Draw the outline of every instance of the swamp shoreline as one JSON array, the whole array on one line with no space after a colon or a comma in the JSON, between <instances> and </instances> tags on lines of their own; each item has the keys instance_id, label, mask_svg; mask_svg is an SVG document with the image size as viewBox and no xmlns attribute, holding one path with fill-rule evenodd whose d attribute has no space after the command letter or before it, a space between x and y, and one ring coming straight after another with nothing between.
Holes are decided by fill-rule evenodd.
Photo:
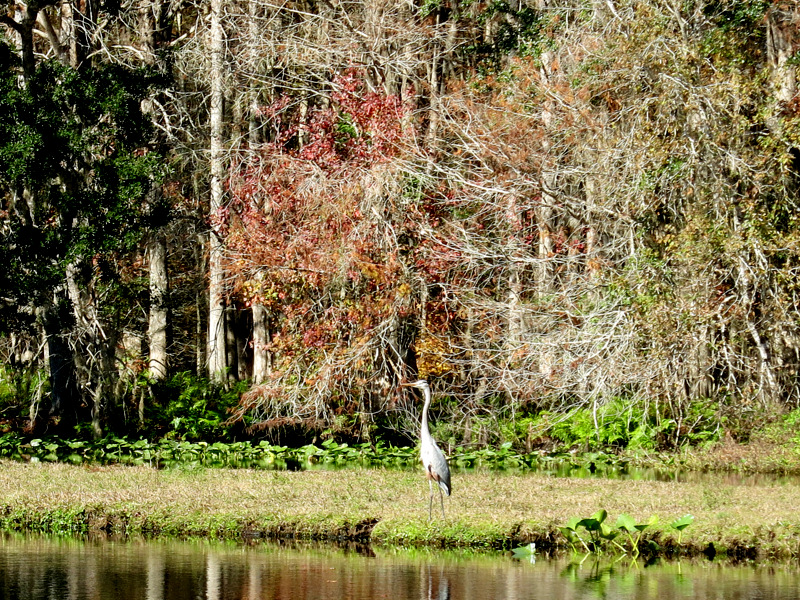
<instances>
[{"instance_id":1,"label":"swamp shoreline","mask_svg":"<svg viewBox=\"0 0 800 600\"><path fill-rule=\"evenodd\" d=\"M381 546L424 546L442 548L506 549L533 542L541 553L570 550L559 529L572 517L587 517L604 508L611 524L623 512L642 523L655 514L659 521L643 533L642 551L667 556L715 556L753 560L794 559L800 557L800 486L778 482L749 485L730 484L723 475L710 474L703 482L675 482L562 478L483 471L454 474L454 496L445 499L446 519L436 516L428 523L428 486L418 471L352 468L334 471L268 471L241 469L156 469L132 466L88 466L0 461L0 530L29 531L60 535L163 538L201 538L250 541L269 538L368 543ZM668 524L687 513L696 519L680 536ZM648 539L658 544L658 550L646 549Z\"/></svg>"}]
</instances>

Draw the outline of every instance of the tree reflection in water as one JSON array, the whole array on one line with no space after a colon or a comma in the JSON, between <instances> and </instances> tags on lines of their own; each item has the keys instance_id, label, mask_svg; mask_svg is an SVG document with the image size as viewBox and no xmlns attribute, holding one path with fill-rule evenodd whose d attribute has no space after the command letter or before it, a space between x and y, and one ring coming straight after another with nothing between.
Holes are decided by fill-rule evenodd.
<instances>
[{"instance_id":1,"label":"tree reflection in water","mask_svg":"<svg viewBox=\"0 0 800 600\"><path fill-rule=\"evenodd\" d=\"M800 580L798 566L726 566L713 562L642 564L626 559L604 562L559 560L517 561L504 554L489 555L381 550L373 552L363 547L344 549L318 545L292 546L265 543L251 546L211 543L83 541L0 535L0 600L310 600L421 599L484 600L488 598L573 600L603 598L614 600L740 599L795 600Z\"/></svg>"}]
</instances>

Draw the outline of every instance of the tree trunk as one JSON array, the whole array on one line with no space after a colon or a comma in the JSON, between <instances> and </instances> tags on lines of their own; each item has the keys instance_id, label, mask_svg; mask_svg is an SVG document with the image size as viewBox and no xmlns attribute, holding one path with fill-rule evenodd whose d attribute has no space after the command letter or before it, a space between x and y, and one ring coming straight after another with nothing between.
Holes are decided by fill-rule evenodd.
<instances>
[{"instance_id":1,"label":"tree trunk","mask_svg":"<svg viewBox=\"0 0 800 600\"><path fill-rule=\"evenodd\" d=\"M82 281L82 258L75 258L66 266L66 286L74 318L73 341L73 354L79 388L84 403L90 407L92 428L92 433L97 440L102 436L103 407L110 397L106 393L108 380L113 374L108 371L109 364L106 358L109 344L113 349L116 345L111 343L100 320L94 298L91 292L91 276L88 281Z\"/></svg>"},{"instance_id":2,"label":"tree trunk","mask_svg":"<svg viewBox=\"0 0 800 600\"><path fill-rule=\"evenodd\" d=\"M223 99L224 85L223 76L224 30L222 24L223 0L211 0L211 21L210 44L211 66L210 131L210 214L214 216L220 213L223 203L224 152L222 141L223 131ZM212 229L209 235L209 312L208 335L208 371L211 378L221 380L227 367L226 360L225 310L224 301L223 247L219 233Z\"/></svg>"},{"instance_id":3,"label":"tree trunk","mask_svg":"<svg viewBox=\"0 0 800 600\"><path fill-rule=\"evenodd\" d=\"M241 369L240 358L240 316L237 310L232 307L228 307L225 312L226 353L227 376L228 380L234 381L240 378Z\"/></svg>"},{"instance_id":4,"label":"tree trunk","mask_svg":"<svg viewBox=\"0 0 800 600\"><path fill-rule=\"evenodd\" d=\"M156 381L166 379L168 372L169 285L167 266L167 242L163 226L157 229L149 238L147 244L147 253L149 264L149 280L150 298L148 336L149 346L149 369L151 378ZM161 22L163 11L161 0L139 0L138 9L139 15L138 27L142 53L146 64L152 67L156 64L156 52L160 39ZM157 210L157 201L161 193L160 185L153 180L151 190L148 196L148 203L151 211ZM148 111L153 118L152 103L150 101Z\"/></svg>"},{"instance_id":5,"label":"tree trunk","mask_svg":"<svg viewBox=\"0 0 800 600\"><path fill-rule=\"evenodd\" d=\"M557 166L549 161L543 161L540 174L541 201L535 211L536 222L538 231L538 259L536 281L537 292L541 298L551 293L554 286L553 275L553 267L554 245L553 232L554 208L556 204ZM554 60L551 52L544 52L542 56L542 65L540 69L540 75L544 81L548 81L550 77L549 65ZM547 105L542 112L542 121L545 131L555 129L554 114ZM545 140L543 144L545 150L550 150L550 143Z\"/></svg>"},{"instance_id":6,"label":"tree trunk","mask_svg":"<svg viewBox=\"0 0 800 600\"><path fill-rule=\"evenodd\" d=\"M767 341L763 339L752 316L753 308L755 304L753 289L755 285L750 276L750 266L743 255L738 257L738 278L736 283L745 313L744 323L758 353L760 361L760 390L766 404L770 401L774 402L780 399L780 393L773 370Z\"/></svg>"},{"instance_id":7,"label":"tree trunk","mask_svg":"<svg viewBox=\"0 0 800 600\"><path fill-rule=\"evenodd\" d=\"M789 59L794 55L796 31L795 16L787 7L782 8L778 4L767 12L767 46L768 56L773 70L772 77L776 99L780 102L788 102L793 98L797 91L795 66Z\"/></svg>"},{"instance_id":8,"label":"tree trunk","mask_svg":"<svg viewBox=\"0 0 800 600\"><path fill-rule=\"evenodd\" d=\"M89 61L93 49L92 46L96 42L94 33L97 28L97 20L99 7L95 4L95 0L73 0L78 8L73 7L72 14L75 24L75 49L74 64L75 68L80 68L84 63Z\"/></svg>"},{"instance_id":9,"label":"tree trunk","mask_svg":"<svg viewBox=\"0 0 800 600\"><path fill-rule=\"evenodd\" d=\"M253 365L252 380L254 384L261 384L267 379L269 372L269 357L267 346L269 339L268 314L266 307L262 304L254 304L252 308L253 316Z\"/></svg>"},{"instance_id":10,"label":"tree trunk","mask_svg":"<svg viewBox=\"0 0 800 600\"><path fill-rule=\"evenodd\" d=\"M78 394L73 356L65 335L65 323L71 322L71 318L65 308L65 303L56 297L55 302L50 306L46 308L43 314L42 325L45 337L45 348L49 373L51 403L48 416L58 420L58 429L66 431L77 422ZM37 428L37 423L31 423L32 427Z\"/></svg>"},{"instance_id":11,"label":"tree trunk","mask_svg":"<svg viewBox=\"0 0 800 600\"><path fill-rule=\"evenodd\" d=\"M507 346L511 355L517 350L522 342L524 330L524 311L522 304L523 276L521 272L522 268L522 248L518 238L520 227L519 207L515 194L509 194L506 210L506 217L510 230L506 247L506 254L508 258L508 297Z\"/></svg>"},{"instance_id":12,"label":"tree trunk","mask_svg":"<svg viewBox=\"0 0 800 600\"><path fill-rule=\"evenodd\" d=\"M167 334L169 318L168 299L168 275L166 261L167 247L164 232L159 230L150 240L148 246L149 271L150 279L150 300L148 333L149 343L149 364L150 376L157 381L166 379L168 371L168 338Z\"/></svg>"},{"instance_id":13,"label":"tree trunk","mask_svg":"<svg viewBox=\"0 0 800 600\"><path fill-rule=\"evenodd\" d=\"M26 81L30 80L36 69L36 64L34 52L33 31L37 18L39 10L37 2L29 2L26 8L23 9L23 13L18 32L20 36L22 51L22 63L24 76Z\"/></svg>"},{"instance_id":14,"label":"tree trunk","mask_svg":"<svg viewBox=\"0 0 800 600\"><path fill-rule=\"evenodd\" d=\"M206 360L206 350L208 345L204 333L206 324L203 318L205 311L205 301L208 297L204 295L203 283L198 283L195 288L195 374L199 377L205 373L207 365ZM200 273L204 273L206 268L204 258L205 254L204 249L204 245L207 238L201 234L196 236L196 242L193 246L196 267Z\"/></svg>"},{"instance_id":15,"label":"tree trunk","mask_svg":"<svg viewBox=\"0 0 800 600\"><path fill-rule=\"evenodd\" d=\"M270 364L267 346L269 339L268 310L258 297L253 300L252 307L252 382L257 385L263 383L267 378ZM249 49L249 64L253 72L257 72L258 65L262 58L256 41L260 38L258 18L259 8L257 0L249 0L248 5L249 14L248 29L249 38L251 42ZM255 151L258 147L261 140L261 135L259 131L259 88L251 84L248 88L248 103L249 119L248 139L250 151ZM255 277L260 280L261 276L259 272Z\"/></svg>"}]
</instances>

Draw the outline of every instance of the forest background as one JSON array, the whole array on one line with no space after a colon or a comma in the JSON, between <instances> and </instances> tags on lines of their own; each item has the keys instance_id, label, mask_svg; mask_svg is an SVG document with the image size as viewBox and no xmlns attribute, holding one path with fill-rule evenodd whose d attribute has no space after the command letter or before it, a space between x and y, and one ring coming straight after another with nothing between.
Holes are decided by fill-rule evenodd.
<instances>
[{"instance_id":1,"label":"forest background","mask_svg":"<svg viewBox=\"0 0 800 600\"><path fill-rule=\"evenodd\" d=\"M417 435L419 403L396 387L401 378L427 377L435 388L435 434L447 448L507 445L522 453L559 447L667 449L730 437L746 442L753 429L778 418L798 422L800 343L799 251L800 100L795 79L800 57L800 5L778 0L285 0L4 0L0 26L0 428L14 439L122 436L192 440L264 440L291 445L323 440L409 445Z\"/></svg>"}]
</instances>

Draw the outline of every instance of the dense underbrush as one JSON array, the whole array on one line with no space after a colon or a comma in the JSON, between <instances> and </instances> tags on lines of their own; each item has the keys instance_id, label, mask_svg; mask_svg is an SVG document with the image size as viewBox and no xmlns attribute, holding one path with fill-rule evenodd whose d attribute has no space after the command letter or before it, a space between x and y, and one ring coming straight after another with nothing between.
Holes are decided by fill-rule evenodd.
<instances>
[{"instance_id":1,"label":"dense underbrush","mask_svg":"<svg viewBox=\"0 0 800 600\"><path fill-rule=\"evenodd\" d=\"M48 462L151 465L159 468L186 465L214 467L285 469L334 468L353 465L400 468L413 467L418 461L415 435L381 428L381 421L375 419L369 431L343 420L340 427L317 431L300 427L252 431L245 420L230 418L247 383L224 386L181 372L156 388L143 379L138 395L148 392L140 406L110 407L117 415L114 430L96 440L85 427L62 428L57 423L31 424L30 387L5 377L0 388L0 458ZM782 449L783 457L766 470L793 472L800 456L800 436L796 432L800 410L748 419L730 418L714 402L696 403L680 416L665 414L619 398L595 408L579 408L565 412L545 411L501 417L489 415L473 417L471 430L448 418L448 404L456 401L443 395L435 407L433 433L456 469L482 468L549 471L585 470L590 473L620 472L633 465L657 465L663 468L725 468L725 456L717 457L715 465L697 460L697 456L728 444L745 442ZM746 470L765 470L737 458L727 468ZM412 424L418 421L414 406L405 415Z\"/></svg>"}]
</instances>

